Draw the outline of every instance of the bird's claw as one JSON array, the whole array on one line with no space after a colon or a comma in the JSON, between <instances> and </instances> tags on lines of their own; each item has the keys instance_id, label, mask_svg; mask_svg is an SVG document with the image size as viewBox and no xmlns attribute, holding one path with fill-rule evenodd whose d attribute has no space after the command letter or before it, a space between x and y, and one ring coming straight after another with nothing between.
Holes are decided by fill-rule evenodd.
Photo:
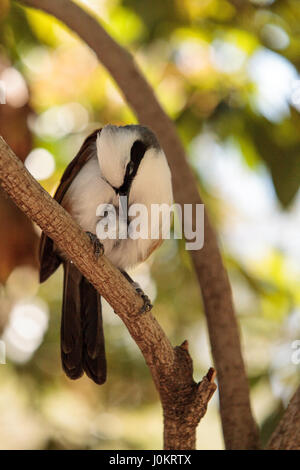
<instances>
[{"instance_id":1,"label":"bird's claw","mask_svg":"<svg viewBox=\"0 0 300 470\"><path fill-rule=\"evenodd\" d=\"M133 280L128 274L125 270L120 270L123 275L130 283L135 289L138 294L139 294L143 301L143 305L138 314L142 314L150 311L153 307L149 298L148 297L140 287L138 283L134 281Z\"/></svg>"},{"instance_id":2,"label":"bird's claw","mask_svg":"<svg viewBox=\"0 0 300 470\"><path fill-rule=\"evenodd\" d=\"M139 287L137 288L136 289L137 293L139 294L143 301L144 302L142 307L139 312L139 314L142 314L151 311L151 310L153 307L150 300L140 287Z\"/></svg>"},{"instance_id":3,"label":"bird's claw","mask_svg":"<svg viewBox=\"0 0 300 470\"><path fill-rule=\"evenodd\" d=\"M91 232L87 231L86 233L89 237L91 242L92 243L95 256L97 259L104 254L104 247L96 235Z\"/></svg>"}]
</instances>

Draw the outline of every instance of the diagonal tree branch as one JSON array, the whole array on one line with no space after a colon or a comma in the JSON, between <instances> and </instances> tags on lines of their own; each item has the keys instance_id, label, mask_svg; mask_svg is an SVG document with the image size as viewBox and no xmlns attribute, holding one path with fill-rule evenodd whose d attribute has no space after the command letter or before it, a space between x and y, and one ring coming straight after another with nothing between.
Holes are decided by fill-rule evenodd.
<instances>
[{"instance_id":1,"label":"diagonal tree branch","mask_svg":"<svg viewBox=\"0 0 300 470\"><path fill-rule=\"evenodd\" d=\"M110 304L124 323L140 349L150 370L157 389L160 395L164 416L164 449L195 449L196 427L206 411L208 402L216 389L214 369L210 370L200 383L196 383L193 378L193 365L188 350L187 341L178 347L173 348L161 327L151 313L141 314L142 300L133 287L117 269L104 256L96 260L88 237L71 217L33 178L0 136L0 185L23 212L53 239L57 245Z\"/></svg>"},{"instance_id":2,"label":"diagonal tree branch","mask_svg":"<svg viewBox=\"0 0 300 470\"><path fill-rule=\"evenodd\" d=\"M281 420L272 435L268 444L267 449L272 450L300 450L300 387L298 387L287 408Z\"/></svg>"},{"instance_id":3,"label":"diagonal tree branch","mask_svg":"<svg viewBox=\"0 0 300 470\"><path fill-rule=\"evenodd\" d=\"M238 327L234 312L230 283L223 265L215 233L205 213L205 241L203 250L190 252L200 285L208 327L213 356L217 371L220 391L220 407L225 444L227 449L253 449L258 447L259 442L257 427L252 415L249 394L249 388L242 356ZM122 91L128 103L135 112L140 122L151 127L157 135L166 154L172 171L175 200L182 205L186 203L201 204L195 178L187 162L184 149L179 139L174 125L159 104L152 90L135 63L132 56L109 36L97 20L70 0L19 0L24 5L40 9L54 16L65 24L87 43L110 73Z\"/></svg>"}]
</instances>

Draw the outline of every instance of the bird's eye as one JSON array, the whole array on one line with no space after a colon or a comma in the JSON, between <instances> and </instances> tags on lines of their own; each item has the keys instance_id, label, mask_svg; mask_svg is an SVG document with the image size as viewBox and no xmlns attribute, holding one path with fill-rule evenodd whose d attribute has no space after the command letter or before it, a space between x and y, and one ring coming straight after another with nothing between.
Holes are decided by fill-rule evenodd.
<instances>
[{"instance_id":1,"label":"bird's eye","mask_svg":"<svg viewBox=\"0 0 300 470\"><path fill-rule=\"evenodd\" d=\"M128 174L132 174L134 170L134 163L131 161L130 161L127 166L127 168Z\"/></svg>"}]
</instances>

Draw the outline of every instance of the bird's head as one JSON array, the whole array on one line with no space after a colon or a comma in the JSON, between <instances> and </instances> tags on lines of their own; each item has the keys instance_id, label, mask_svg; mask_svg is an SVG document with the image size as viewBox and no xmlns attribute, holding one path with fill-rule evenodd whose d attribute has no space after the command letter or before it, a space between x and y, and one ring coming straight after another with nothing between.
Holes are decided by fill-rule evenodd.
<instances>
[{"instance_id":1,"label":"bird's head","mask_svg":"<svg viewBox=\"0 0 300 470\"><path fill-rule=\"evenodd\" d=\"M150 150L159 151L160 147L158 142L152 131L146 127L138 125L116 126L107 124L97 136L97 154L101 171L103 177L116 191L119 195L128 195L130 187L139 170L141 163L147 156Z\"/></svg>"}]
</instances>

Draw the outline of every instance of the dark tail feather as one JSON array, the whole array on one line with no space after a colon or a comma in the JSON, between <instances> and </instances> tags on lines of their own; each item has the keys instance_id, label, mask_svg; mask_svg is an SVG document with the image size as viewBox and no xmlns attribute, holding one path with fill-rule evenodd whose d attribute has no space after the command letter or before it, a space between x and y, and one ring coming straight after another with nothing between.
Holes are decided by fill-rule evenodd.
<instances>
[{"instance_id":1,"label":"dark tail feather","mask_svg":"<svg viewBox=\"0 0 300 470\"><path fill-rule=\"evenodd\" d=\"M61 328L61 356L63 369L69 378L76 379L83 375L82 358L82 348L83 340L81 320L81 306L80 289L82 278L81 274L72 263L66 262L64 265L64 278L63 301Z\"/></svg>"},{"instance_id":2,"label":"dark tail feather","mask_svg":"<svg viewBox=\"0 0 300 470\"><path fill-rule=\"evenodd\" d=\"M82 359L83 363L83 368L86 374L97 384L103 384L106 380L106 362L104 338L101 301L101 297L92 285L83 277L81 283L81 296L82 302L81 307L83 331L83 355Z\"/></svg>"},{"instance_id":3,"label":"dark tail feather","mask_svg":"<svg viewBox=\"0 0 300 470\"><path fill-rule=\"evenodd\" d=\"M106 362L104 340L101 303L100 296L92 285L86 280L72 263L66 262L64 265L64 284L63 305L61 327L61 355L63 368L68 377L72 379L77 379L85 372L96 384L103 384L106 379Z\"/></svg>"}]
</instances>

